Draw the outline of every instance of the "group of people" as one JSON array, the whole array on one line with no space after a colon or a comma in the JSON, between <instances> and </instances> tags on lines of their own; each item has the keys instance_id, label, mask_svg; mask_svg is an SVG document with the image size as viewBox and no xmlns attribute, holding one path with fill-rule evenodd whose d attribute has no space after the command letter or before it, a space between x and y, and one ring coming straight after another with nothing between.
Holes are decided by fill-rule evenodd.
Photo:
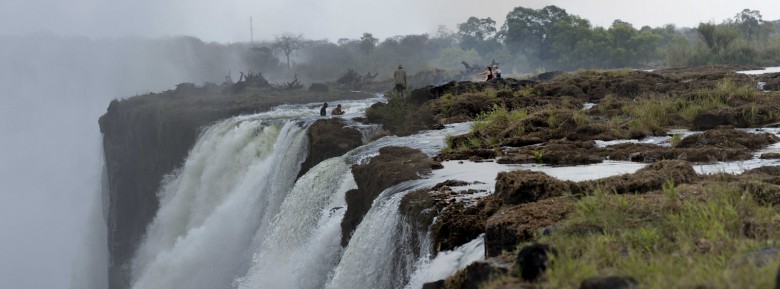
<instances>
[{"instance_id":1,"label":"group of people","mask_svg":"<svg viewBox=\"0 0 780 289\"><path fill-rule=\"evenodd\" d=\"M341 105L342 104L338 104L336 107L331 110L331 115L343 115L345 112L342 110ZM320 115L322 116L326 116L326 110L328 107L328 103L324 103L320 110Z\"/></svg>"},{"instance_id":2,"label":"group of people","mask_svg":"<svg viewBox=\"0 0 780 289\"><path fill-rule=\"evenodd\" d=\"M484 73L484 81L486 81L490 80L494 78L502 78L501 71L498 66L499 65L494 64L491 68L491 66L487 66L487 68L485 72Z\"/></svg>"},{"instance_id":3,"label":"group of people","mask_svg":"<svg viewBox=\"0 0 780 289\"><path fill-rule=\"evenodd\" d=\"M394 88L399 95L403 96L407 86L406 73L403 69L402 65L399 65L397 69L394 73L395 86ZM491 66L488 66L486 71L484 73L484 82L495 78L502 78L501 70L499 69L498 65L495 64ZM345 113L341 108L341 104L338 104L335 108L331 110L331 115L342 115ZM320 116L326 116L327 112L328 104L324 103L320 110Z\"/></svg>"}]
</instances>

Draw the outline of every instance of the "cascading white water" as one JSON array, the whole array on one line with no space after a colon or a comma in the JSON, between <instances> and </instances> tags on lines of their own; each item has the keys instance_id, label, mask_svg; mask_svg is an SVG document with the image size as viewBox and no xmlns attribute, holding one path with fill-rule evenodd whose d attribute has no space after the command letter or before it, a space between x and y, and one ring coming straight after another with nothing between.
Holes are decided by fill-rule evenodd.
<instances>
[{"instance_id":1,"label":"cascading white water","mask_svg":"<svg viewBox=\"0 0 780 289\"><path fill-rule=\"evenodd\" d=\"M322 162L314 167L306 174L299 179L283 204L280 213L276 218L254 258L254 265L247 276L236 281L240 288L318 288L325 282L332 267L336 265L341 252L340 239L340 223L346 207L344 196L347 190L357 188L349 168L340 156Z\"/></svg>"},{"instance_id":2,"label":"cascading white water","mask_svg":"<svg viewBox=\"0 0 780 289\"><path fill-rule=\"evenodd\" d=\"M304 128L293 122L287 122L282 128L262 115L232 118L219 123L204 132L181 169L167 181L160 193L160 210L148 229L146 238L139 248L132 267L133 288L224 288L240 272L245 271L249 264L253 239L262 235L267 225L277 213L286 193L293 183L305 154L306 141Z\"/></svg>"},{"instance_id":3,"label":"cascading white water","mask_svg":"<svg viewBox=\"0 0 780 289\"><path fill-rule=\"evenodd\" d=\"M416 232L408 223L404 221L398 210L402 199L409 192L418 187L419 182L407 182L385 190L374 202L371 208L355 231L344 253L331 281L324 287L331 289L364 288L403 288L414 269L418 256L426 254L430 247L427 235L415 236Z\"/></svg>"}]
</instances>

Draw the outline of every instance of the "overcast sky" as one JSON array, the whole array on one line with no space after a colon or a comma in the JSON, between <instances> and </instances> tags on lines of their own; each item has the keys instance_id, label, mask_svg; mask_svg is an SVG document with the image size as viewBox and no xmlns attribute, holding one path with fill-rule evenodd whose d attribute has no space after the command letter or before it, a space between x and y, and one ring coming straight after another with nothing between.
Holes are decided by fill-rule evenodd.
<instances>
[{"instance_id":1,"label":"overcast sky","mask_svg":"<svg viewBox=\"0 0 780 289\"><path fill-rule=\"evenodd\" d=\"M535 0L521 1L499 0L405 0L383 1L351 0L228 0L221 1L205 0L137 0L131 1L87 0L0 0L0 34L22 34L40 32L97 37L120 37L128 35L154 37L185 35L195 36L207 41L230 42L246 42L249 38L249 16L254 18L255 39L269 39L283 31L303 33L306 38L336 40L340 38L358 38L364 32L369 32L382 39L396 35L433 33L440 24L454 29L457 23L463 22L470 16L491 17L501 25L507 13L517 6L538 8L554 4L587 19L597 26L609 26L615 18L630 22L639 27L644 25L657 26L673 23L679 26L694 26L701 22L713 21L718 22L733 16L744 8L761 11L765 20L780 20L780 0L654 0L604 0L594 1L572 0L550 1Z\"/></svg>"}]
</instances>

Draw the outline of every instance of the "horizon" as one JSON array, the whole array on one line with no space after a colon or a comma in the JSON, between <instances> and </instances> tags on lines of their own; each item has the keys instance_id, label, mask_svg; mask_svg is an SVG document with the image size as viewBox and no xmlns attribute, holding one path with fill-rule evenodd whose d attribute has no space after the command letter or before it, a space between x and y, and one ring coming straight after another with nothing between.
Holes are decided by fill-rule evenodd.
<instances>
[{"instance_id":1,"label":"horizon","mask_svg":"<svg viewBox=\"0 0 780 289\"><path fill-rule=\"evenodd\" d=\"M75 3L62 0L50 0L43 4L13 0L0 4L0 35L24 35L37 34L98 39L148 38L153 39L192 36L205 42L230 43L250 43L250 17L252 17L255 42L270 41L277 35L286 32L303 34L304 38L334 42L342 38L357 39L365 32L373 34L379 41L398 35L425 34L434 35L441 25L452 31L457 31L457 24L465 22L469 17L490 18L496 21L496 27L500 29L508 12L519 6L538 9L552 4L590 21L593 27L608 27L617 19L631 23L637 29L644 26L659 27L672 24L680 28L692 28L702 22L721 23L745 9L758 10L766 21L780 20L780 1L752 0L735 3L731 1L678 1L664 0L653 2L606 0L595 3L581 3L573 0L553 1L532 0L528 1L499 0L491 5L469 1L431 0L421 3L415 8L406 0L394 3L365 3L354 0L340 0L324 3L308 0L297 0L292 3L253 3L247 0L238 0L217 4L200 1L193 3L159 3L148 0L116 4L92 0L79 0ZM53 9L40 9L43 5ZM387 11L378 14L373 11ZM696 8L706 6L706 10Z\"/></svg>"}]
</instances>

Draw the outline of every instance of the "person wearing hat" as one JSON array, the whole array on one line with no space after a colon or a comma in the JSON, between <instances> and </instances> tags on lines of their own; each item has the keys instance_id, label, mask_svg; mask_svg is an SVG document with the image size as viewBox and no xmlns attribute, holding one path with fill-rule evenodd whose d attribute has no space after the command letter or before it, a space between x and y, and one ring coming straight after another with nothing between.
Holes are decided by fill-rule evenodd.
<instances>
[{"instance_id":1,"label":"person wearing hat","mask_svg":"<svg viewBox=\"0 0 780 289\"><path fill-rule=\"evenodd\" d=\"M407 83L406 78L406 74L404 70L403 69L402 65L399 65L397 70L394 73L395 86L395 90L402 96L406 88Z\"/></svg>"}]
</instances>

